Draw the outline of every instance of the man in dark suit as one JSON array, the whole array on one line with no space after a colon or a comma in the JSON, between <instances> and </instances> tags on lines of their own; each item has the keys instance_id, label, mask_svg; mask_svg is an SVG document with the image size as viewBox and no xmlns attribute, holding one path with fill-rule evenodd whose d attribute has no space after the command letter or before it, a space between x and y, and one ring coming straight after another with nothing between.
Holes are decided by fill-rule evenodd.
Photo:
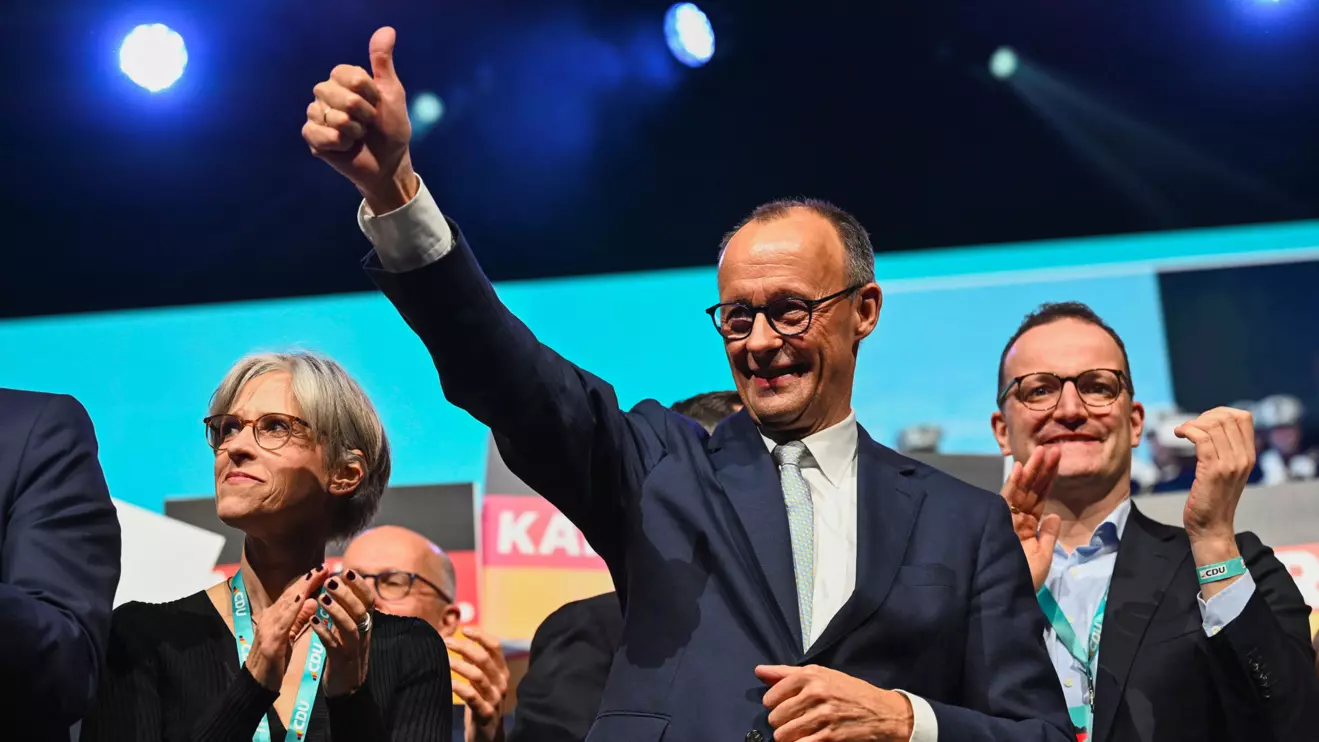
<instances>
[{"instance_id":1,"label":"man in dark suit","mask_svg":"<svg viewBox=\"0 0 1319 742\"><path fill-rule=\"evenodd\" d=\"M1091 742L1224 742L1249 739L1286 741L1312 739L1319 733L1319 680L1309 639L1308 608L1284 565L1252 533L1234 533L1235 509L1255 463L1254 432L1249 413L1228 408L1214 409L1180 426L1175 433L1194 443L1197 461L1182 529L1159 524L1142 514L1129 498L1132 451L1141 439L1145 410L1135 399L1129 363L1120 337L1084 304L1048 304L1028 316L1004 349L999 371L1000 395L992 426L1004 453L1016 459L1006 494L1039 592L1040 608L1051 624L1046 639L1075 724L1089 731ZM1021 493L1043 491L1042 479L1054 482L1046 498Z\"/></svg>"},{"instance_id":2,"label":"man in dark suit","mask_svg":"<svg viewBox=\"0 0 1319 742\"><path fill-rule=\"evenodd\" d=\"M97 445L92 425L80 403L68 396L0 389L0 698L11 713L10 723L23 723L22 739L68 739L70 726L80 719L94 699L102 666L120 568L120 526L97 457Z\"/></svg>"},{"instance_id":3,"label":"man in dark suit","mask_svg":"<svg viewBox=\"0 0 1319 742\"><path fill-rule=\"evenodd\" d=\"M518 685L510 742L583 742L596 718L612 663L623 639L624 622L617 593L611 592L585 599L569 602L549 615L538 627L532 641L527 673Z\"/></svg>"},{"instance_id":4,"label":"man in dark suit","mask_svg":"<svg viewBox=\"0 0 1319 742\"><path fill-rule=\"evenodd\" d=\"M569 602L549 615L537 629L532 641L527 672L519 684L510 742L583 742L597 714L612 662L621 642L624 624L617 593L612 592L585 599ZM718 391L699 394L674 403L672 410L691 419L712 435L719 422L743 408L737 392Z\"/></svg>"},{"instance_id":5,"label":"man in dark suit","mask_svg":"<svg viewBox=\"0 0 1319 742\"><path fill-rule=\"evenodd\" d=\"M1059 689L1048 662L1027 568L1004 501L875 444L856 422L850 400L858 346L876 327L881 302L868 235L852 216L820 201L779 202L760 208L725 240L718 278L720 305L709 309L746 409L727 419L710 436L652 400L620 411L612 387L544 347L499 300L454 223L447 222L409 164L406 98L393 66L394 31L382 28L371 40L372 72L341 65L317 89L302 133L314 152L346 175L364 194L359 223L376 246L367 270L430 350L448 399L491 427L509 468L574 521L609 567L623 604L626 627L589 740L819 740L1065 740L1071 733ZM636 309L636 342L667 342L662 321L674 307L661 296Z\"/></svg>"}]
</instances>

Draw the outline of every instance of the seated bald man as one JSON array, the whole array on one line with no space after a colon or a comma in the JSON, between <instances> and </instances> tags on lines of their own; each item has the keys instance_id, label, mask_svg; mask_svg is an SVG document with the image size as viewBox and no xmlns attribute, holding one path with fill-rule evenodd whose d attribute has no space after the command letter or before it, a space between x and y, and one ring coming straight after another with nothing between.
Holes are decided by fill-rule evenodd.
<instances>
[{"instance_id":1,"label":"seated bald man","mask_svg":"<svg viewBox=\"0 0 1319 742\"><path fill-rule=\"evenodd\" d=\"M363 533L350 543L343 557L344 568L353 570L365 577L376 592L376 608L385 613L422 619L432 625L443 637L450 650L450 663L455 676L453 691L465 704L462 724L455 724L455 738L470 742L503 742L503 701L508 689L509 671L498 639L470 626L460 631L460 611L456 604L456 574L451 560L440 548L418 533L398 526L381 526Z\"/></svg>"}]
</instances>

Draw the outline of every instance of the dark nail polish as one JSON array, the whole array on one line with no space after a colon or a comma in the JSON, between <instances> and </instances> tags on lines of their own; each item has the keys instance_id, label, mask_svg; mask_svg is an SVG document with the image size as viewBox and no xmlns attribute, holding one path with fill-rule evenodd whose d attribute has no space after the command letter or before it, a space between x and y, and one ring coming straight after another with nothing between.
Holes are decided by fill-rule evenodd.
<instances>
[{"instance_id":1,"label":"dark nail polish","mask_svg":"<svg viewBox=\"0 0 1319 742\"><path fill-rule=\"evenodd\" d=\"M328 584L329 589L334 590L338 589L339 586L337 581L332 579Z\"/></svg>"},{"instance_id":2,"label":"dark nail polish","mask_svg":"<svg viewBox=\"0 0 1319 742\"><path fill-rule=\"evenodd\" d=\"M346 575L347 580L351 581L356 579L356 575L353 571L349 570Z\"/></svg>"},{"instance_id":3,"label":"dark nail polish","mask_svg":"<svg viewBox=\"0 0 1319 742\"><path fill-rule=\"evenodd\" d=\"M328 596L322 596L321 600L324 604L328 606L332 604L332 599Z\"/></svg>"},{"instance_id":4,"label":"dark nail polish","mask_svg":"<svg viewBox=\"0 0 1319 742\"><path fill-rule=\"evenodd\" d=\"M317 624L321 623L319 617L313 615L312 619L312 623Z\"/></svg>"},{"instance_id":5,"label":"dark nail polish","mask_svg":"<svg viewBox=\"0 0 1319 742\"><path fill-rule=\"evenodd\" d=\"M314 570L318 573L324 571L324 566L323 564L319 566Z\"/></svg>"},{"instance_id":6,"label":"dark nail polish","mask_svg":"<svg viewBox=\"0 0 1319 742\"><path fill-rule=\"evenodd\" d=\"M304 579L309 580L310 580L313 574L313 572L309 571L306 575Z\"/></svg>"}]
</instances>

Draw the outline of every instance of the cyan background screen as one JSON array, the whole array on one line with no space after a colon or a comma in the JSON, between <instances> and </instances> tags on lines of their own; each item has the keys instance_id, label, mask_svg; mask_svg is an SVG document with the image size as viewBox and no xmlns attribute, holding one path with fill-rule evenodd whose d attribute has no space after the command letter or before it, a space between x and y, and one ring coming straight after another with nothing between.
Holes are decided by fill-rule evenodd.
<instances>
[{"instance_id":1,"label":"cyan background screen","mask_svg":"<svg viewBox=\"0 0 1319 742\"><path fill-rule=\"evenodd\" d=\"M213 457L203 439L201 419L214 386L234 360L251 351L298 347L319 350L338 359L361 382L378 407L394 446L394 484L483 481L487 430L443 399L433 367L422 346L381 294L364 294L0 322L0 385L73 394L86 406L96 424L103 463L114 497L158 511L167 497L209 495ZM945 452L995 452L988 424L995 393L995 368L1003 343L1025 313L1044 301L1079 300L1089 303L1122 334L1128 346L1141 401L1156 407L1173 401L1156 271L1213 265L1301 260L1319 256L1319 221L1293 224L965 248L878 256L877 273L886 296L879 328L863 348L854 402L860 421L877 440L892 445L903 426L931 422L943 425ZM624 407L650 396L666 404L695 393L732 387L720 340L702 310L717 300L712 268L503 284L498 293L541 339L571 360L614 384ZM615 310L661 296L660 306L684 308L658 331L649 312Z\"/></svg>"}]
</instances>

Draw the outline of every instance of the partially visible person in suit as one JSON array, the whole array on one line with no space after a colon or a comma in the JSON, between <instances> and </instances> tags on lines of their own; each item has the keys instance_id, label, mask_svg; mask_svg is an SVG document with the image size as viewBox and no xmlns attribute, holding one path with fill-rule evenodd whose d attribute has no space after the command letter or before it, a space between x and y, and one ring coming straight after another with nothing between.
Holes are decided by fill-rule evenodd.
<instances>
[{"instance_id":1,"label":"partially visible person in suit","mask_svg":"<svg viewBox=\"0 0 1319 742\"><path fill-rule=\"evenodd\" d=\"M744 408L737 391L715 391L699 394L676 402L671 406L672 410L694 420L711 435L719 423Z\"/></svg>"},{"instance_id":2,"label":"partially visible person in suit","mask_svg":"<svg viewBox=\"0 0 1319 742\"><path fill-rule=\"evenodd\" d=\"M612 663L622 640L624 623L617 592L608 593L567 603L549 615L536 630L531 644L528 668L518 687L518 700L509 742L583 742L596 718Z\"/></svg>"},{"instance_id":3,"label":"partially visible person in suit","mask_svg":"<svg viewBox=\"0 0 1319 742\"><path fill-rule=\"evenodd\" d=\"M611 592L585 599L569 602L552 613L537 628L532 641L527 672L520 683L510 742L583 742L596 717L611 665L623 634L623 619L617 593ZM742 409L741 399L735 391L717 391L699 394L672 404L672 410L694 420L711 435L721 421Z\"/></svg>"},{"instance_id":4,"label":"partially visible person in suit","mask_svg":"<svg viewBox=\"0 0 1319 742\"><path fill-rule=\"evenodd\" d=\"M625 608L624 634L589 741L820 739L896 742L946 740L1067 741L1072 729L1045 649L1030 576L1003 500L877 444L856 421L851 396L859 346L877 326L882 297L868 233L852 215L823 201L794 200L765 203L734 228L720 246L717 304L706 309L745 407L708 435L651 399L623 412L613 387L546 347L502 304L456 224L448 221L411 167L406 96L393 64L394 29L382 27L371 39L372 72L342 64L315 88L302 132L312 151L345 175L363 194L359 224L375 247L365 268L428 348L447 398L490 427L508 468L576 524L608 567ZM658 295L634 297L635 332L607 338L620 352L672 341L665 329L689 308ZM656 373L682 373L681 349L670 349L670 363Z\"/></svg>"},{"instance_id":5,"label":"partially visible person in suit","mask_svg":"<svg viewBox=\"0 0 1319 742\"><path fill-rule=\"evenodd\" d=\"M370 529L355 538L344 552L343 567L358 572L373 589L379 610L393 615L419 618L431 625L444 639L450 651L454 692L462 701L461 708L455 708L455 713L463 716L463 722L454 724L454 739L466 742L501 742L504 737L504 701L508 691L510 674L500 643L495 637L475 627L460 628L461 615L455 600L457 593L456 571L449 556L422 535L403 527L388 525Z\"/></svg>"},{"instance_id":6,"label":"partially visible person in suit","mask_svg":"<svg viewBox=\"0 0 1319 742\"><path fill-rule=\"evenodd\" d=\"M1319 674L1319 632L1316 632L1312 641L1312 648L1316 654L1316 673Z\"/></svg>"},{"instance_id":7,"label":"partially visible person in suit","mask_svg":"<svg viewBox=\"0 0 1319 742\"><path fill-rule=\"evenodd\" d=\"M293 739L309 742L392 740L396 742L449 742L451 718L449 666L443 642L424 621L376 613L368 581L352 570L332 576L324 566L326 543L354 535L371 521L384 494L391 467L388 441L377 414L364 392L336 361L310 353L266 353L241 359L226 375L212 397L203 430L213 453L217 516L245 534L238 573L208 589L166 604L127 603L114 611L106 672L95 708L83 724L82 739L92 742Z\"/></svg>"},{"instance_id":8,"label":"partially visible person in suit","mask_svg":"<svg viewBox=\"0 0 1319 742\"><path fill-rule=\"evenodd\" d=\"M1130 498L1131 460L1145 421L1144 408L1135 399L1129 359L1119 335L1085 304L1047 304L1028 315L1002 351L999 373L999 408L992 416L993 431L1004 454L1016 459L1005 490L1050 629L1045 638L1075 724L1094 742L1222 742L1252 739L1288 741L1313 739L1319 727L1319 685L1309 631L1309 609L1286 568L1254 534L1234 532L1235 510L1255 463L1255 434L1249 412L1216 408L1180 425L1175 433L1195 445L1195 473L1181 528L1162 525L1143 515Z\"/></svg>"},{"instance_id":9,"label":"partially visible person in suit","mask_svg":"<svg viewBox=\"0 0 1319 742\"><path fill-rule=\"evenodd\" d=\"M98 459L98 447L91 420L79 402L68 396L0 388L0 697L10 713L8 725L22 723L24 740L68 739L69 729L91 706L103 668L114 598L120 575L121 531Z\"/></svg>"}]
</instances>

